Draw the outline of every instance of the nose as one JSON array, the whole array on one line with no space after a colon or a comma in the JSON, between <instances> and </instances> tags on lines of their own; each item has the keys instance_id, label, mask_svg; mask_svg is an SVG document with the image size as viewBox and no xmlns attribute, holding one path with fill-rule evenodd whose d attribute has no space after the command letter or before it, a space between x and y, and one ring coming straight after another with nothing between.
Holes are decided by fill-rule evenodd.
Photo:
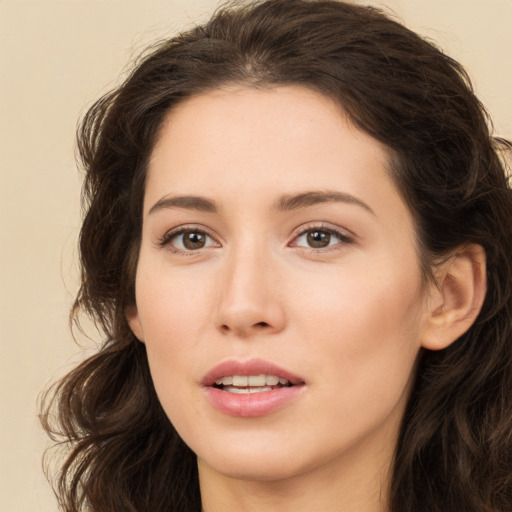
<instances>
[{"instance_id":1,"label":"nose","mask_svg":"<svg viewBox=\"0 0 512 512\"><path fill-rule=\"evenodd\" d=\"M248 338L280 333L285 327L286 321L284 302L280 280L279 271L271 255L264 251L250 248L233 251L224 263L224 269L218 276L218 289L219 295L217 315L217 325L223 334L235 336L241 338Z\"/></svg>"}]
</instances>

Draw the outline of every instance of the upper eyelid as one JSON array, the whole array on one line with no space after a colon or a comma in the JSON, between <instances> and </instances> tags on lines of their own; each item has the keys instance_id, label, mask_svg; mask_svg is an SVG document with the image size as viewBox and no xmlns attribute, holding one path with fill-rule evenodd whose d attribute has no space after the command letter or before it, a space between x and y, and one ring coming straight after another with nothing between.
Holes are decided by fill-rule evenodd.
<instances>
[{"instance_id":1,"label":"upper eyelid","mask_svg":"<svg viewBox=\"0 0 512 512\"><path fill-rule=\"evenodd\" d=\"M347 228L343 228L324 221L321 222L314 222L302 224L294 229L292 233L293 240L294 239L307 232L315 229L320 230L324 230L338 235L344 238L348 238L354 240L358 238L357 235Z\"/></svg>"},{"instance_id":2,"label":"upper eyelid","mask_svg":"<svg viewBox=\"0 0 512 512\"><path fill-rule=\"evenodd\" d=\"M307 223L303 223L295 228L293 230L290 236L291 240L286 244L288 245L302 235L311 230L315 229L328 231L345 239L355 240L358 238L356 234L349 230L325 221L312 221ZM174 237L188 230L202 232L214 240L218 244L223 245L224 243L220 237L209 228L201 224L189 224L185 223L172 228L166 231L163 235L158 237L157 241L157 245L161 246L167 244Z\"/></svg>"},{"instance_id":3,"label":"upper eyelid","mask_svg":"<svg viewBox=\"0 0 512 512\"><path fill-rule=\"evenodd\" d=\"M181 234L187 231L197 231L205 234L214 240L215 242L220 244L219 237L214 235L210 229L202 225L196 224L183 224L165 231L162 236L158 236L157 241L157 245L161 246L165 245L170 242L172 238Z\"/></svg>"}]
</instances>

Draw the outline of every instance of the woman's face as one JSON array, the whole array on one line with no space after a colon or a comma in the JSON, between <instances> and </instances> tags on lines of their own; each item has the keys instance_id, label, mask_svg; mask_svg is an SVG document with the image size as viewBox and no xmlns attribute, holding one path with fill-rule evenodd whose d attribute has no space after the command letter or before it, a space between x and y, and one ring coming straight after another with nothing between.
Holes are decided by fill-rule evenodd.
<instances>
[{"instance_id":1,"label":"woman's face","mask_svg":"<svg viewBox=\"0 0 512 512\"><path fill-rule=\"evenodd\" d=\"M198 456L200 470L244 479L273 480L333 468L367 472L390 463L428 313L410 214L389 176L387 149L352 125L330 99L299 86L267 89L231 88L196 96L178 105L167 117L149 163L144 205L142 240L136 280L136 309L127 315L133 331L146 345L153 381L163 408L180 435Z\"/></svg>"}]
</instances>

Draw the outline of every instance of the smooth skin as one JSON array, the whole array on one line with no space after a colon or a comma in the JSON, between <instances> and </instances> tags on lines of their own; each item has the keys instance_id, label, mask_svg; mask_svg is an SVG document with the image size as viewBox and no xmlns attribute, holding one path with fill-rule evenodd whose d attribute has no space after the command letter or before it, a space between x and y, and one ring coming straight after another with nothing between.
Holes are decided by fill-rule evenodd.
<instances>
[{"instance_id":1,"label":"smooth skin","mask_svg":"<svg viewBox=\"0 0 512 512\"><path fill-rule=\"evenodd\" d=\"M203 511L386 512L391 463L420 348L443 349L458 337L473 323L485 296L485 255L479 246L463 247L436 270L436 283L422 276L411 215L389 176L387 148L355 127L329 98L304 88L288 86L263 89L231 87L195 96L181 103L168 114L150 160L144 201L143 230L136 280L136 306L126 313L134 334L145 343L154 384L164 410L182 438L197 453ZM253 358L268 360L303 378L305 385L299 395L278 410L257 418L238 418L218 412L207 399L201 381L211 368L226 360L246 361Z\"/></svg>"}]
</instances>

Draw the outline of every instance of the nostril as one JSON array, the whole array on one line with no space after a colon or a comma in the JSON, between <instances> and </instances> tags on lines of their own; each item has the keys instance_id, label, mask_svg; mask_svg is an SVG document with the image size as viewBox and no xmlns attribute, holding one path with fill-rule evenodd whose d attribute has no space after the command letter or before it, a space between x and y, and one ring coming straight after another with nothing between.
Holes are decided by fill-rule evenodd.
<instances>
[{"instance_id":1,"label":"nostril","mask_svg":"<svg viewBox=\"0 0 512 512\"><path fill-rule=\"evenodd\" d=\"M258 330L261 329L265 329L271 326L270 325L270 324L266 322L262 321L256 323L252 325L252 329ZM227 333L231 331L237 329L233 329L227 324L222 324L220 328L223 332ZM248 327L249 332L251 329L251 327Z\"/></svg>"}]
</instances>

